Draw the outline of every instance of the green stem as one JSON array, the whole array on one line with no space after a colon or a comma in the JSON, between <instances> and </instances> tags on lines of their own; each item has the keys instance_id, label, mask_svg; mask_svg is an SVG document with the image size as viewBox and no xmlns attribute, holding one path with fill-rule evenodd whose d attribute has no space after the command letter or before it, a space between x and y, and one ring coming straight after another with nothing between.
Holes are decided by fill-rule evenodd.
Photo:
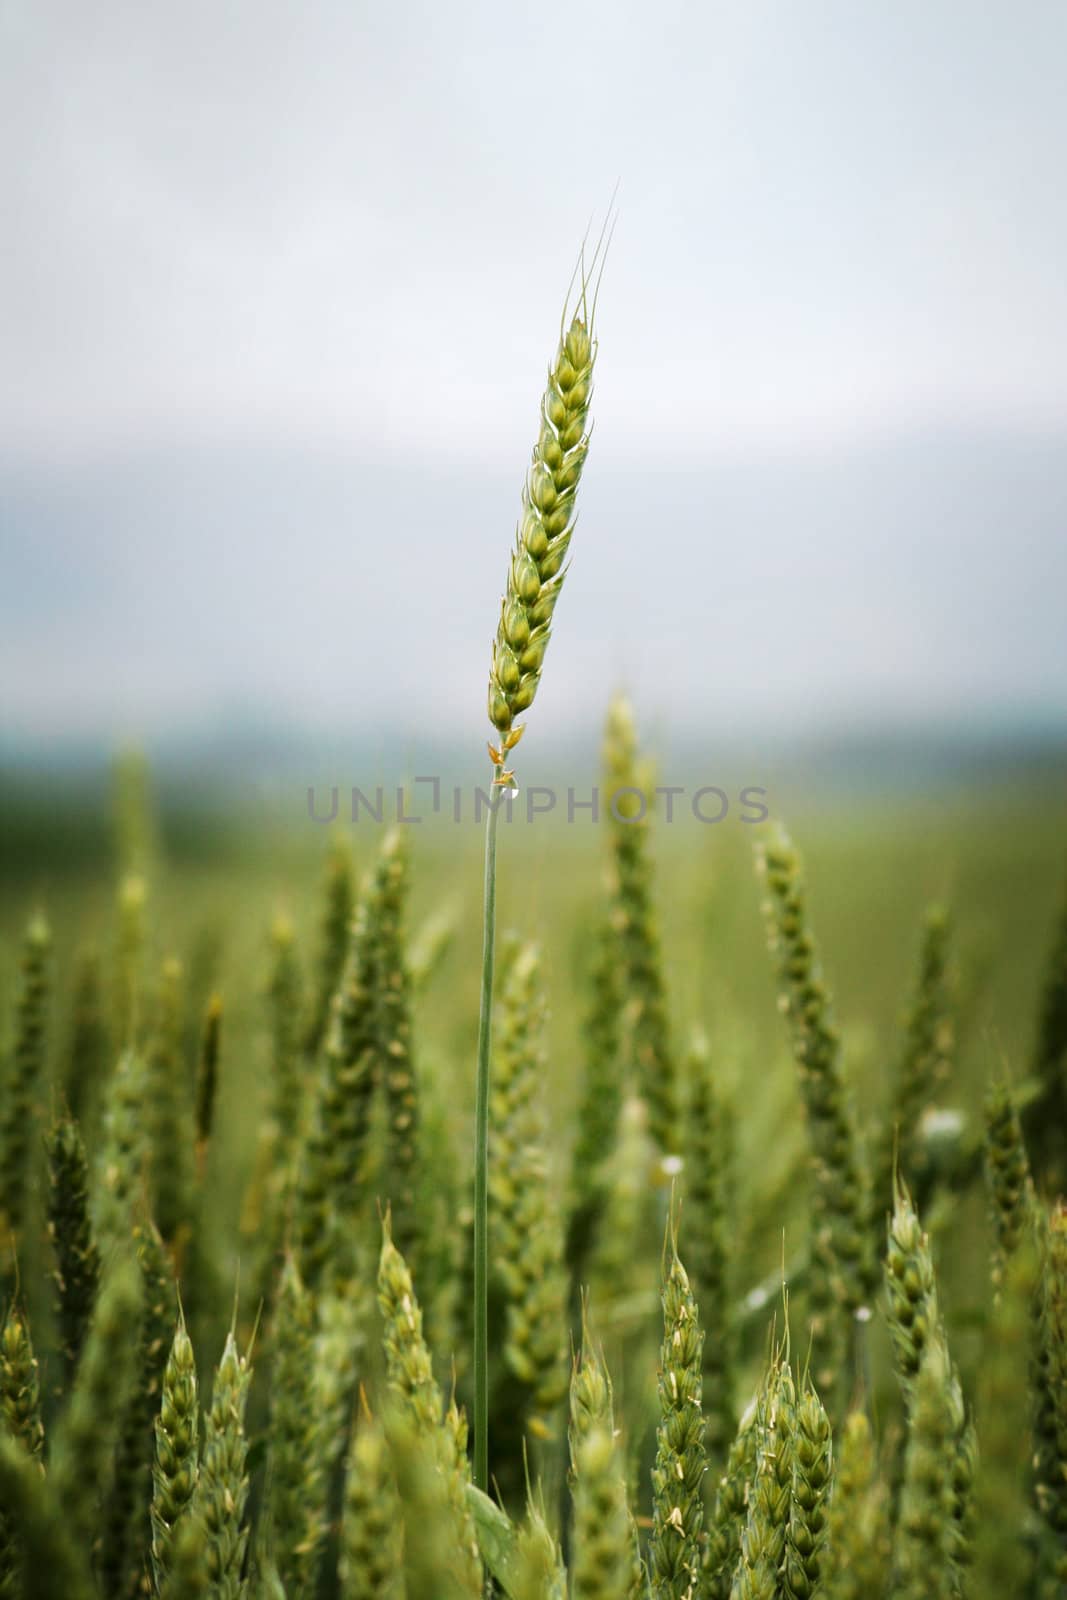
<instances>
[{"instance_id":1,"label":"green stem","mask_svg":"<svg viewBox=\"0 0 1067 1600\"><path fill-rule=\"evenodd\" d=\"M496 862L497 824L503 789L493 785L487 819L485 854L483 949L476 1088L475 1135L474 1252L474 1483L486 1494L489 1489L488 1450L488 1152L492 1005L495 950Z\"/></svg>"}]
</instances>

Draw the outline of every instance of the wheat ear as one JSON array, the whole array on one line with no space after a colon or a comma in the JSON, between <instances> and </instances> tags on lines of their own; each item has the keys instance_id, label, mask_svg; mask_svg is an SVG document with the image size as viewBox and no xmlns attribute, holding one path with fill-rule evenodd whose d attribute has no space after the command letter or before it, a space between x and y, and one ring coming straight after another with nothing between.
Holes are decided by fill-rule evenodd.
<instances>
[{"instance_id":1,"label":"wheat ear","mask_svg":"<svg viewBox=\"0 0 1067 1600\"><path fill-rule=\"evenodd\" d=\"M325 1037L329 1023L331 1006L344 967L355 903L355 885L351 851L343 835L337 834L332 842L326 865L323 893L323 906L313 992L304 1033L304 1049L309 1058L316 1055Z\"/></svg>"},{"instance_id":2,"label":"wheat ear","mask_svg":"<svg viewBox=\"0 0 1067 1600\"><path fill-rule=\"evenodd\" d=\"M13 1587L8 1591L22 1600L98 1600L98 1591L87 1568L84 1547L80 1546L64 1505L35 1463L29 1462L18 1443L0 1435L0 1504L9 1526L17 1529L17 1544L13 1540L6 1575ZM6 1558L0 1545L0 1562Z\"/></svg>"},{"instance_id":3,"label":"wheat ear","mask_svg":"<svg viewBox=\"0 0 1067 1600\"><path fill-rule=\"evenodd\" d=\"M706 1037L700 1030L692 1037L687 1060L688 1094L683 1175L686 1210L687 1261L705 1332L703 1351L703 1402L707 1423L707 1447L712 1460L722 1462L737 1425L734 1404L736 1332L730 1277L731 1187L729 1121L713 1071Z\"/></svg>"},{"instance_id":4,"label":"wheat ear","mask_svg":"<svg viewBox=\"0 0 1067 1600\"><path fill-rule=\"evenodd\" d=\"M313 1298L301 1281L295 1263L289 1259L283 1271L272 1330L273 1358L271 1377L271 1440L266 1513L269 1525L272 1557L286 1592L297 1596L310 1593L325 1528L325 1465L320 1436L321 1419L316 1405L313 1342L315 1317Z\"/></svg>"},{"instance_id":5,"label":"wheat ear","mask_svg":"<svg viewBox=\"0 0 1067 1600\"><path fill-rule=\"evenodd\" d=\"M88 1161L80 1131L71 1117L64 1117L54 1125L47 1141L49 1176L48 1207L48 1230L56 1261L56 1309L64 1371L64 1387L69 1388L84 1344L99 1283L100 1260L92 1228Z\"/></svg>"},{"instance_id":6,"label":"wheat ear","mask_svg":"<svg viewBox=\"0 0 1067 1600\"><path fill-rule=\"evenodd\" d=\"M495 1158L490 1175L490 1211L496 1238L494 1265L505 1290L507 1305L506 1365L522 1387L535 1433L543 1436L567 1386L566 1323L566 1284L563 1267L561 1222L547 1171L545 1114L542 1099L545 1069L543 1034L545 1004L541 988L540 959L536 946L524 945L510 963L504 991L490 1112L495 1134Z\"/></svg>"},{"instance_id":7,"label":"wheat ear","mask_svg":"<svg viewBox=\"0 0 1067 1600\"><path fill-rule=\"evenodd\" d=\"M993 1283L999 1284L1007 1263L1036 1221L1036 1200L1020 1121L1011 1091L1001 1078L991 1085L985 1101L985 1167L996 1241L993 1256Z\"/></svg>"},{"instance_id":8,"label":"wheat ear","mask_svg":"<svg viewBox=\"0 0 1067 1600\"><path fill-rule=\"evenodd\" d=\"M701 1406L703 1337L696 1302L677 1250L675 1220L672 1214L665 1244L662 1293L664 1330L658 1386L659 1412L656 1458L652 1473L653 1499L653 1525L649 1547L650 1576L656 1600L685 1600L694 1593L699 1566L699 1542L703 1527L706 1460L703 1416Z\"/></svg>"},{"instance_id":9,"label":"wheat ear","mask_svg":"<svg viewBox=\"0 0 1067 1600\"><path fill-rule=\"evenodd\" d=\"M917 1135L921 1114L950 1074L954 1050L953 1013L948 977L951 925L947 910L935 904L925 912L912 999L904 1019L904 1037L892 1074L889 1111L879 1153L879 1162L872 1192L880 1232L882 1214L891 1200L895 1170L914 1184L922 1175L922 1156Z\"/></svg>"},{"instance_id":10,"label":"wheat ear","mask_svg":"<svg viewBox=\"0 0 1067 1600\"><path fill-rule=\"evenodd\" d=\"M137 1366L134 1382L122 1414L116 1447L111 1487L106 1503L98 1568L102 1587L113 1600L137 1600L150 1560L153 1436L154 1419L158 1411L176 1293L170 1261L157 1228L148 1216L138 1219L132 1237L141 1278L141 1314L139 1328L129 1330L127 1337L137 1334Z\"/></svg>"},{"instance_id":11,"label":"wheat ear","mask_svg":"<svg viewBox=\"0 0 1067 1600\"><path fill-rule=\"evenodd\" d=\"M1061 1201L1053 1208L1042 1231L1040 1278L1037 1299L1037 1337L1035 1441L1036 1502L1047 1529L1049 1552L1046 1561L1061 1583L1067 1582L1067 1209Z\"/></svg>"},{"instance_id":12,"label":"wheat ear","mask_svg":"<svg viewBox=\"0 0 1067 1600\"><path fill-rule=\"evenodd\" d=\"M207 1564L213 1585L212 1600L238 1600L242 1593L242 1570L249 1531L243 1522L249 1487L245 1414L251 1371L247 1359L239 1354L232 1328L215 1374L211 1404L205 1423L203 1452L191 1514L202 1521L207 1535Z\"/></svg>"},{"instance_id":13,"label":"wheat ear","mask_svg":"<svg viewBox=\"0 0 1067 1600\"><path fill-rule=\"evenodd\" d=\"M925 1345L914 1381L914 1400L909 1425L902 1492L894 1549L892 1593L902 1600L949 1600L955 1591L955 1496L952 1478L953 1442L961 1422L954 1403L947 1352L940 1336Z\"/></svg>"},{"instance_id":14,"label":"wheat ear","mask_svg":"<svg viewBox=\"0 0 1067 1600\"><path fill-rule=\"evenodd\" d=\"M154 1425L155 1447L151 1517L152 1533L152 1563L157 1592L163 1593L171 1563L171 1550L176 1538L176 1530L194 1497L199 1471L199 1404L196 1366L193 1348L186 1329L184 1315L180 1315L164 1371L160 1409Z\"/></svg>"},{"instance_id":15,"label":"wheat ear","mask_svg":"<svg viewBox=\"0 0 1067 1600\"><path fill-rule=\"evenodd\" d=\"M648 764L640 759L633 710L626 698L617 697L609 708L603 744L603 782L610 824L612 920L622 965L626 1002L623 1016L625 1063L648 1107L650 1131L662 1155L679 1154L677 1065L671 1038L660 936L653 904L650 844L651 774Z\"/></svg>"},{"instance_id":16,"label":"wheat ear","mask_svg":"<svg viewBox=\"0 0 1067 1600\"><path fill-rule=\"evenodd\" d=\"M1062 1186L1067 1176L1067 1163L1064 1159L1061 1133L1067 1113L1067 884L1065 880L1063 896L1054 929L1040 1002L1031 1061L1031 1073L1040 1090L1027 1108L1023 1122L1036 1178L1040 1184L1053 1190Z\"/></svg>"},{"instance_id":17,"label":"wheat ear","mask_svg":"<svg viewBox=\"0 0 1067 1600\"><path fill-rule=\"evenodd\" d=\"M125 1411L136 1384L143 1294L140 1272L134 1259L120 1257L102 1282L69 1403L56 1432L49 1474L74 1534L88 1549L97 1530L100 1507L107 1506L116 1463L116 1448Z\"/></svg>"},{"instance_id":18,"label":"wheat ear","mask_svg":"<svg viewBox=\"0 0 1067 1600\"><path fill-rule=\"evenodd\" d=\"M24 1222L33 1148L32 1133L36 1100L44 1074L46 1039L45 1031L49 997L49 966L52 942L48 923L39 915L32 919L23 938L15 1016L15 1035L10 1066L4 1086L4 1100L0 1118L0 1262L13 1251Z\"/></svg>"},{"instance_id":19,"label":"wheat ear","mask_svg":"<svg viewBox=\"0 0 1067 1600\"><path fill-rule=\"evenodd\" d=\"M400 1506L386 1439L380 1422L365 1409L356 1427L349 1454L345 1483L339 1571L341 1600L403 1600L403 1560Z\"/></svg>"},{"instance_id":20,"label":"wheat ear","mask_svg":"<svg viewBox=\"0 0 1067 1600\"><path fill-rule=\"evenodd\" d=\"M718 1480L713 1514L710 1520L707 1543L703 1557L700 1594L708 1600L729 1600L733 1578L738 1562L748 1503L749 1486L755 1474L760 1433L757 1423L763 1414L752 1404L741 1418L723 1470Z\"/></svg>"},{"instance_id":21,"label":"wheat ear","mask_svg":"<svg viewBox=\"0 0 1067 1600\"><path fill-rule=\"evenodd\" d=\"M782 1575L786 1595L792 1600L811 1600L819 1586L827 1534L827 1518L832 1475L832 1445L830 1421L814 1389L808 1383L796 1408L793 1438L793 1486Z\"/></svg>"},{"instance_id":22,"label":"wheat ear","mask_svg":"<svg viewBox=\"0 0 1067 1600\"><path fill-rule=\"evenodd\" d=\"M787 1017L806 1110L813 1173L811 1308L814 1378L823 1393L830 1394L845 1374L846 1320L860 1310L875 1285L868 1226L868 1193L866 1176L842 1071L840 1041L807 914L805 888L799 855L783 834L766 845L756 859L770 895L766 904L772 952L778 956L782 1008Z\"/></svg>"},{"instance_id":23,"label":"wheat ear","mask_svg":"<svg viewBox=\"0 0 1067 1600\"><path fill-rule=\"evenodd\" d=\"M789 1365L779 1356L774 1357L757 1401L755 1425L757 1439L754 1477L750 1483L746 1518L741 1534L739 1555L731 1590L732 1600L774 1600L779 1592L779 1573L784 1556L791 1503L794 1464L795 1390Z\"/></svg>"},{"instance_id":24,"label":"wheat ear","mask_svg":"<svg viewBox=\"0 0 1067 1600\"><path fill-rule=\"evenodd\" d=\"M827 1600L864 1600L886 1592L891 1550L889 1497L886 1486L879 1476L870 1423L864 1411L850 1411L841 1429L840 1448L836 1455L833 1492L828 1521L828 1551L822 1587Z\"/></svg>"},{"instance_id":25,"label":"wheat ear","mask_svg":"<svg viewBox=\"0 0 1067 1600\"><path fill-rule=\"evenodd\" d=\"M184 1013L182 967L176 959L170 958L162 963L150 1031L145 1046L145 1120L151 1157L150 1172L153 1215L163 1238L169 1243L180 1241L191 1222L192 1205L190 1164L190 1115L188 1081L183 1048Z\"/></svg>"},{"instance_id":26,"label":"wheat ear","mask_svg":"<svg viewBox=\"0 0 1067 1600\"><path fill-rule=\"evenodd\" d=\"M378 1274L378 1299L384 1322L384 1345L390 1386L403 1405L431 1454L443 1483L443 1502L448 1508L457 1553L455 1558L475 1593L480 1582L481 1562L465 1489L471 1477L466 1452L466 1426L453 1405L445 1415L442 1398L422 1332L422 1315L407 1266L392 1241L387 1217L383 1224L383 1241Z\"/></svg>"}]
</instances>

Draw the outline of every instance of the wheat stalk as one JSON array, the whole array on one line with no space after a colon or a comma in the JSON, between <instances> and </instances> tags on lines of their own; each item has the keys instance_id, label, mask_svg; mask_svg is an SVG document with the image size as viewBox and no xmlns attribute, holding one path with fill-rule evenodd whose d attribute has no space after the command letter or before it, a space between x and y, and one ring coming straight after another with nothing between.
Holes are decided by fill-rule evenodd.
<instances>
[{"instance_id":1,"label":"wheat stalk","mask_svg":"<svg viewBox=\"0 0 1067 1600\"><path fill-rule=\"evenodd\" d=\"M542 423L523 493L522 511L491 659L488 701L488 716L500 739L488 747L494 771L486 828L483 909L483 947L475 1094L473 1259L474 1275L474 1481L485 1492L489 1484L488 1425L489 1354L488 1349L488 1188L490 1068L496 920L496 845L501 796L514 782L506 760L525 730L514 719L532 705L541 674L554 611L565 576L564 564L573 532L577 488L588 450L586 424L596 352L594 330L595 294L590 304L583 260L577 301L567 330L563 331L542 403Z\"/></svg>"}]
</instances>

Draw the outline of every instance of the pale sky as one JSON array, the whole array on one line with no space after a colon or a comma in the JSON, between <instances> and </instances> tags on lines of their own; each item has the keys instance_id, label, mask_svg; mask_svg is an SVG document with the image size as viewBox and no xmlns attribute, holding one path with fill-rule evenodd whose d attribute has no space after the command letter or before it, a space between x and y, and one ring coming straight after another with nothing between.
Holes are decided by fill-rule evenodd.
<instances>
[{"instance_id":1,"label":"pale sky","mask_svg":"<svg viewBox=\"0 0 1067 1600\"><path fill-rule=\"evenodd\" d=\"M585 716L625 677L660 715L726 723L775 716L1064 713L1067 675L1061 596L1067 591L1067 96L1067 9L1059 3L878 3L594 4L68 3L0 0L0 557L0 655L6 722L23 731L124 730L258 705L304 720L480 721L487 655L544 373L578 242L619 185L617 229L601 295L595 431L574 557L536 713Z\"/></svg>"}]
</instances>

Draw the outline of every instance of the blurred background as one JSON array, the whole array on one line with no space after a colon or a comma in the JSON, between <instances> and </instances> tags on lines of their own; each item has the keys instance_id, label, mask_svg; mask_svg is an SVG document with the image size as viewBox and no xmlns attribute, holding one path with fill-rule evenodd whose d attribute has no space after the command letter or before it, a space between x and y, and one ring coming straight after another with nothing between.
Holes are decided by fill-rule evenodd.
<instances>
[{"instance_id":1,"label":"blurred background","mask_svg":"<svg viewBox=\"0 0 1067 1600\"><path fill-rule=\"evenodd\" d=\"M290 4L80 5L0 5L3 104L0 419L0 799L6 875L36 889L107 849L109 773L117 749L145 750L169 847L194 857L212 828L278 853L320 851L323 831L307 822L307 785L371 786L432 772L470 787L483 780L487 660L544 376L581 240L618 209L600 300L595 432L567 587L520 769L522 782L590 785L608 696L628 690L665 783L766 786L774 814L829 838L869 821L881 848L894 832L929 842L941 893L951 885L964 816L1026 862L1050 896L1067 772L1067 224L1060 170L1067 125L1062 79L1067 17L1057 4L858 7L843 3L558 7ZM733 830L700 829L703 849L749 848Z\"/></svg>"}]
</instances>

